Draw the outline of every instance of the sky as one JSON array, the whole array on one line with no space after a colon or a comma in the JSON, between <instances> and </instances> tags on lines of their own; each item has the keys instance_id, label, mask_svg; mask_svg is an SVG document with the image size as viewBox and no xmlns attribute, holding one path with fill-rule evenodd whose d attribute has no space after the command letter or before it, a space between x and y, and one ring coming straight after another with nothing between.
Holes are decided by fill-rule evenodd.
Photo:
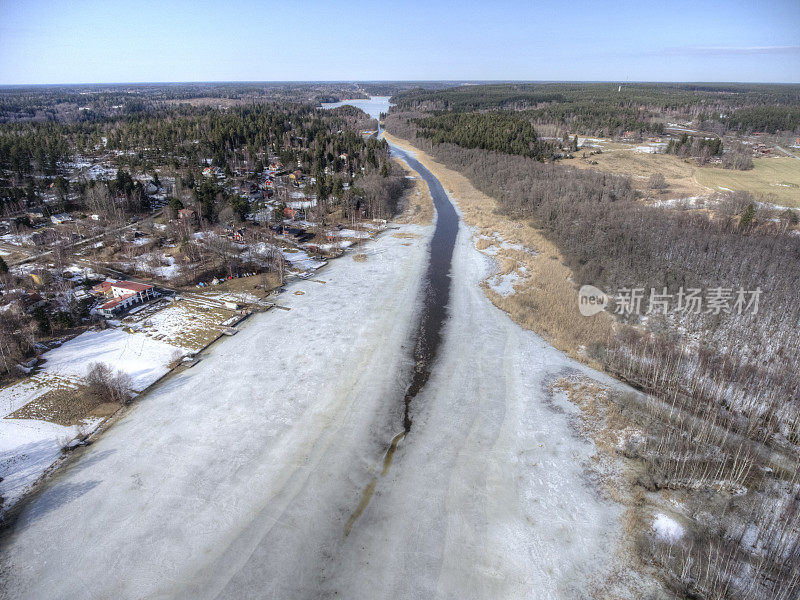
<instances>
[{"instance_id":1,"label":"sky","mask_svg":"<svg viewBox=\"0 0 800 600\"><path fill-rule=\"evenodd\" d=\"M493 0L360 2L353 0L260 1L80 0L0 0L0 84L29 84L204 81L510 80L800 82L800 0L607 0L527 1Z\"/></svg>"}]
</instances>

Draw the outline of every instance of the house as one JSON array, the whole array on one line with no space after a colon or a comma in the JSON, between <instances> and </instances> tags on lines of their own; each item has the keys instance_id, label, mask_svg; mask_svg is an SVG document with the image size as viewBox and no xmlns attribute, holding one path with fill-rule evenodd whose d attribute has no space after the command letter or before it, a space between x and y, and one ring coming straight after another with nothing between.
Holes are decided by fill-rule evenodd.
<instances>
[{"instance_id":1,"label":"house","mask_svg":"<svg viewBox=\"0 0 800 600\"><path fill-rule=\"evenodd\" d=\"M297 242L302 243L306 243L314 238L314 234L306 231L301 228L289 227L285 227L282 234L293 237Z\"/></svg>"},{"instance_id":2,"label":"house","mask_svg":"<svg viewBox=\"0 0 800 600\"><path fill-rule=\"evenodd\" d=\"M178 209L178 219L196 219L197 215L196 210L189 208Z\"/></svg>"},{"instance_id":3,"label":"house","mask_svg":"<svg viewBox=\"0 0 800 600\"><path fill-rule=\"evenodd\" d=\"M231 229L226 229L226 234L227 238L231 240L236 242L240 242L244 241L245 229Z\"/></svg>"},{"instance_id":4,"label":"house","mask_svg":"<svg viewBox=\"0 0 800 600\"><path fill-rule=\"evenodd\" d=\"M46 302L37 292L33 291L34 292L28 292L20 299L24 312L29 314L38 308L45 306Z\"/></svg>"},{"instance_id":5,"label":"house","mask_svg":"<svg viewBox=\"0 0 800 600\"><path fill-rule=\"evenodd\" d=\"M297 212L296 210L289 207L285 207L283 211L284 216L291 219L294 219Z\"/></svg>"},{"instance_id":6,"label":"house","mask_svg":"<svg viewBox=\"0 0 800 600\"><path fill-rule=\"evenodd\" d=\"M106 317L110 317L129 308L135 303L134 294L129 294L111 299L99 307L98 307L97 311Z\"/></svg>"},{"instance_id":7,"label":"house","mask_svg":"<svg viewBox=\"0 0 800 600\"><path fill-rule=\"evenodd\" d=\"M90 293L98 297L112 297L114 298L129 294L134 294L141 302L156 296L155 290L153 286L136 282L124 280L106 280L90 289Z\"/></svg>"},{"instance_id":8,"label":"house","mask_svg":"<svg viewBox=\"0 0 800 600\"><path fill-rule=\"evenodd\" d=\"M157 296L154 286L131 281L106 281L92 288L91 292L96 295L101 295L109 299L96 310L102 314L108 317L128 309L132 306L146 301Z\"/></svg>"},{"instance_id":9,"label":"house","mask_svg":"<svg viewBox=\"0 0 800 600\"><path fill-rule=\"evenodd\" d=\"M53 224L61 224L68 221L71 221L72 219L70 216L64 213L59 213L50 216L50 219Z\"/></svg>"},{"instance_id":10,"label":"house","mask_svg":"<svg viewBox=\"0 0 800 600\"><path fill-rule=\"evenodd\" d=\"M91 288L90 293L95 296L111 296L111 285L114 281L107 280Z\"/></svg>"},{"instance_id":11,"label":"house","mask_svg":"<svg viewBox=\"0 0 800 600\"><path fill-rule=\"evenodd\" d=\"M135 295L138 301L142 302L155 297L155 290L153 286L131 281L117 281L111 283L111 292L113 297L117 298L131 294Z\"/></svg>"}]
</instances>

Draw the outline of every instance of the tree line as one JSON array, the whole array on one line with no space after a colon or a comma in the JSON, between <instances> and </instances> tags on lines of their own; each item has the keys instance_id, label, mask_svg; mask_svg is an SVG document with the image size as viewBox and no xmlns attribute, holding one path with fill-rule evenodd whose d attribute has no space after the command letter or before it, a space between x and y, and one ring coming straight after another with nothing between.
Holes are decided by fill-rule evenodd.
<instances>
[{"instance_id":1,"label":"tree line","mask_svg":"<svg viewBox=\"0 0 800 600\"><path fill-rule=\"evenodd\" d=\"M554 149L552 145L539 140L533 125L526 119L516 114L505 112L477 113L461 113L450 112L428 117L415 118L411 120L417 128L417 135L429 139L433 144L448 143L456 144L466 148L477 148L485 150L492 150L540 159L551 157Z\"/></svg>"},{"instance_id":2,"label":"tree line","mask_svg":"<svg viewBox=\"0 0 800 600\"><path fill-rule=\"evenodd\" d=\"M719 124L726 129L743 132L762 131L797 131L800 126L800 86L787 84L692 84L539 83L535 84L503 84L459 86L442 89L415 89L396 94L392 99L401 111L447 111L462 112L507 110L526 113L533 122L553 124L566 127L585 135L611 135L624 131L661 134L666 119L694 120Z\"/></svg>"}]
</instances>

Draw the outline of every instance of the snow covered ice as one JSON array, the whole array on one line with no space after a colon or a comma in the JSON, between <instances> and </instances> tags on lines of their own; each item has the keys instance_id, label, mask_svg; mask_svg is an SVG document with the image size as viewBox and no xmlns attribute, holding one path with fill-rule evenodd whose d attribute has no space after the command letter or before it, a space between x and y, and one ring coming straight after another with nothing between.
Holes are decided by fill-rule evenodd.
<instances>
[{"instance_id":1,"label":"snow covered ice","mask_svg":"<svg viewBox=\"0 0 800 600\"><path fill-rule=\"evenodd\" d=\"M250 319L238 335L216 346L197 366L163 382L139 400L129 414L62 471L24 508L5 542L2 566L11 598L321 598L583 598L592 579L602 578L619 535L621 508L600 496L586 475L586 465L595 448L570 429L571 406L548 398L547 385L568 370L603 377L572 361L531 332L523 330L489 302L478 284L493 271L493 260L475 249L469 230L461 224L453 259L450 315L430 380L412 402L413 429L400 443L389 471L382 476L383 456L392 438L402 430L403 397L410 369L410 340L416 319L431 227L404 226L400 230L424 235L412 245L389 234L365 243L366 263L346 257L332 262L325 272L326 284L296 280L279 300L292 311L273 310ZM374 494L345 537L345 528L366 487L375 480Z\"/></svg>"}]
</instances>

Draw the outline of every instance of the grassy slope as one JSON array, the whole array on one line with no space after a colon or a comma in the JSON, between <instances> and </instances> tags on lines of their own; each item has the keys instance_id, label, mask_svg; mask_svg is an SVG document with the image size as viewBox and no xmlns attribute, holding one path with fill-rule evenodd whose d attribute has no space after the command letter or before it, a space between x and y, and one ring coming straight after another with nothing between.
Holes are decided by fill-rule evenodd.
<instances>
[{"instance_id":1,"label":"grassy slope","mask_svg":"<svg viewBox=\"0 0 800 600\"><path fill-rule=\"evenodd\" d=\"M751 192L759 200L787 206L800 207L800 160L786 156L784 157L762 158L754 160L754 169L747 171L739 171L716 168L701 168L696 170L696 178L699 183L715 190L721 187L737 190L743 190ZM775 195L774 199L768 196Z\"/></svg>"},{"instance_id":2,"label":"grassy slope","mask_svg":"<svg viewBox=\"0 0 800 600\"><path fill-rule=\"evenodd\" d=\"M635 151L632 145L609 142L602 144L603 153L589 156L590 148L578 152L575 159L562 161L564 165L582 168L590 168L611 173L630 176L635 187L647 191L648 178L655 173L661 172L669 185L669 197L683 197L707 195L710 190L695 179L695 175L699 168L692 163L672 155L662 154L650 154ZM584 151L587 155L586 159L580 158ZM589 164L590 160L599 163L595 165Z\"/></svg>"}]
</instances>

